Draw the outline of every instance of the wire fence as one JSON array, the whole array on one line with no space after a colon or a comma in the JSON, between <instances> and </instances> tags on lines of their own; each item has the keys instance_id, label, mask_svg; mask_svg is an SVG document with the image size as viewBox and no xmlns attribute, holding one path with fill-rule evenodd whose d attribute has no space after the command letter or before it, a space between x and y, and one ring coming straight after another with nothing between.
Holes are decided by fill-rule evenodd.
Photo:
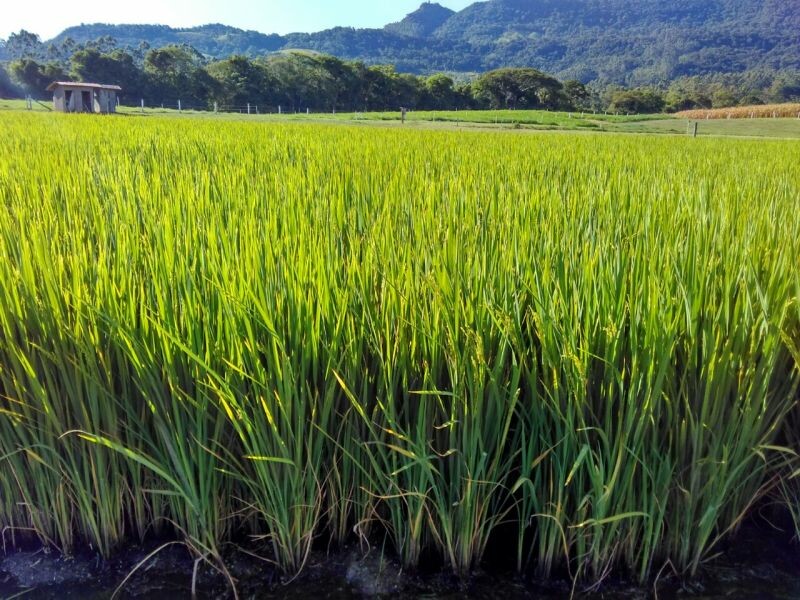
<instances>
[{"instance_id":1,"label":"wire fence","mask_svg":"<svg viewBox=\"0 0 800 600\"><path fill-rule=\"evenodd\" d=\"M120 104L130 109L137 109L141 112L152 112L161 110L167 112L185 112L221 113L254 115L271 114L305 114L309 115L314 113L331 112L335 114L336 110L328 111L314 110L309 107L299 108L280 105L266 105L257 103L231 104L225 104L217 102L209 103L199 103L187 102L179 99L159 102L148 101L141 99L136 105L127 102Z\"/></svg>"}]
</instances>

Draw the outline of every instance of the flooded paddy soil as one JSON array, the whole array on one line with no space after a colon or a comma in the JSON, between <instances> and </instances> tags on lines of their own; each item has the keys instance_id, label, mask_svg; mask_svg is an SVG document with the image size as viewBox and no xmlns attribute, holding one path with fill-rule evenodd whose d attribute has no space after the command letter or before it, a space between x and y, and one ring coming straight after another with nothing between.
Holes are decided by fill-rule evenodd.
<instances>
[{"instance_id":1,"label":"flooded paddy soil","mask_svg":"<svg viewBox=\"0 0 800 600\"><path fill-rule=\"evenodd\" d=\"M287 584L270 564L236 548L226 553L226 564L236 581L240 599L258 600L315 598L345 600L379 596L389 598L423 598L445 600L466 598L551 600L571 596L572 586L566 579L545 581L521 577L491 565L465 582L440 572L408 574L402 571L394 560L381 555L380 548L365 552L355 547L334 553L314 552L301 576ZM160 545L154 543L146 546L131 547L106 562L89 553L69 558L53 553L29 548L0 554L0 599L19 598L43 600L69 599L92 600L108 599L131 571L142 562L117 596L121 599L146 600L191 598L194 559L184 547L172 544L142 563ZM574 596L594 600L684 599L720 600L732 598L774 600L800 599L800 544L788 542L786 536L761 526L749 525L723 549L722 555L707 563L697 578L687 582L664 570L656 584L645 588L618 579L609 580L592 590L576 587ZM197 571L196 587L198 599L220 600L233 597L225 578L208 565L201 565Z\"/></svg>"}]
</instances>

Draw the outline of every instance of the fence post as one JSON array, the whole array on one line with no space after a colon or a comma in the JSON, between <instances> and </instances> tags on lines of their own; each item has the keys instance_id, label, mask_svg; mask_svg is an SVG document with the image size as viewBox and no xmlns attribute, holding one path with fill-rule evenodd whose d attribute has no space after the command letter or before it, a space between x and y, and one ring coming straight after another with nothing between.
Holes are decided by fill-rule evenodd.
<instances>
[{"instance_id":1,"label":"fence post","mask_svg":"<svg viewBox=\"0 0 800 600\"><path fill-rule=\"evenodd\" d=\"M214 113L217 113L218 111L218 104L216 100L214 103Z\"/></svg>"},{"instance_id":2,"label":"fence post","mask_svg":"<svg viewBox=\"0 0 800 600\"><path fill-rule=\"evenodd\" d=\"M282 108L279 104L278 109L278 114L281 115L282 113Z\"/></svg>"},{"instance_id":3,"label":"fence post","mask_svg":"<svg viewBox=\"0 0 800 600\"><path fill-rule=\"evenodd\" d=\"M141 109L141 113L144 114L144 110L145 106L144 99L141 99L140 103Z\"/></svg>"},{"instance_id":4,"label":"fence post","mask_svg":"<svg viewBox=\"0 0 800 600\"><path fill-rule=\"evenodd\" d=\"M178 111L181 112L182 110L181 101L179 98L177 105L178 103Z\"/></svg>"},{"instance_id":5,"label":"fence post","mask_svg":"<svg viewBox=\"0 0 800 600\"><path fill-rule=\"evenodd\" d=\"M247 106L247 114L250 115L251 113L250 104L248 101Z\"/></svg>"}]
</instances>

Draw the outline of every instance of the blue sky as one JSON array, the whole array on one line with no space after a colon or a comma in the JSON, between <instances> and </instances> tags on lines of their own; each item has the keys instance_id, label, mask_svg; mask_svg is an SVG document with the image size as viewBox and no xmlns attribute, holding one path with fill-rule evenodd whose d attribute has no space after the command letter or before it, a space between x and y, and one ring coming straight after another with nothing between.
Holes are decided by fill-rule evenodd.
<instances>
[{"instance_id":1,"label":"blue sky","mask_svg":"<svg viewBox=\"0 0 800 600\"><path fill-rule=\"evenodd\" d=\"M315 31L339 25L362 27L378 27L401 18L418 7L422 0L2 0L0 11L0 38L7 38L9 33L25 29L37 33L44 39L51 38L68 26L84 23L102 22L115 23L155 23L176 26L191 26L214 22L270 33L285 33L299 31ZM475 0L439 0L441 4L457 11Z\"/></svg>"}]
</instances>

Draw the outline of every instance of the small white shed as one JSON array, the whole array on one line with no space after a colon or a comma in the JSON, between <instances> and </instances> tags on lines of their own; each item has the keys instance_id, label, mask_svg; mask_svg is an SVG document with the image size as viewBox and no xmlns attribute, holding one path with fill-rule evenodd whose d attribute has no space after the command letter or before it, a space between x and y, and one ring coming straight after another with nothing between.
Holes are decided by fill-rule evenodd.
<instances>
[{"instance_id":1,"label":"small white shed","mask_svg":"<svg viewBox=\"0 0 800 600\"><path fill-rule=\"evenodd\" d=\"M112 113L116 112L117 93L121 91L121 87L114 85L108 85L92 83L74 82L54 82L46 89L53 92L53 106L55 111L68 112Z\"/></svg>"}]
</instances>

